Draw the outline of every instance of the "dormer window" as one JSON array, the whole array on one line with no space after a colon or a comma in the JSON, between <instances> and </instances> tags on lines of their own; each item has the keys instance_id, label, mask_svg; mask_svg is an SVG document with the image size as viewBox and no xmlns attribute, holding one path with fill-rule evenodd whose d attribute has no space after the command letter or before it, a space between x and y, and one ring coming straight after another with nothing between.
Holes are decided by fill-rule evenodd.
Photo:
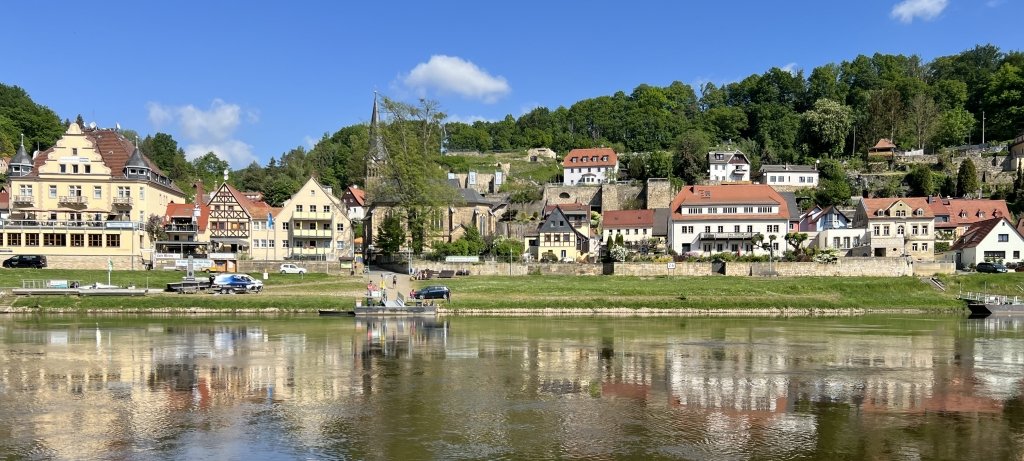
<instances>
[{"instance_id":1,"label":"dormer window","mask_svg":"<svg viewBox=\"0 0 1024 461\"><path fill-rule=\"evenodd\" d=\"M597 160L597 156L592 156L590 160L594 162L598 161Z\"/></svg>"},{"instance_id":2,"label":"dormer window","mask_svg":"<svg viewBox=\"0 0 1024 461\"><path fill-rule=\"evenodd\" d=\"M885 215L885 211L881 209L880 209L876 211L876 216L883 216Z\"/></svg>"},{"instance_id":3,"label":"dormer window","mask_svg":"<svg viewBox=\"0 0 1024 461\"><path fill-rule=\"evenodd\" d=\"M917 216L923 216L924 212L923 209L919 208L914 211L914 215Z\"/></svg>"},{"instance_id":4,"label":"dormer window","mask_svg":"<svg viewBox=\"0 0 1024 461\"><path fill-rule=\"evenodd\" d=\"M967 213L965 211L961 211L958 216L961 218L965 218L967 217Z\"/></svg>"},{"instance_id":5,"label":"dormer window","mask_svg":"<svg viewBox=\"0 0 1024 461\"><path fill-rule=\"evenodd\" d=\"M980 210L977 213L977 214L979 218L984 218L985 216L985 212Z\"/></svg>"},{"instance_id":6,"label":"dormer window","mask_svg":"<svg viewBox=\"0 0 1024 461\"><path fill-rule=\"evenodd\" d=\"M608 157L607 155L603 155L601 160L604 161L608 161Z\"/></svg>"},{"instance_id":7,"label":"dormer window","mask_svg":"<svg viewBox=\"0 0 1024 461\"><path fill-rule=\"evenodd\" d=\"M72 154L73 156L77 156L78 154L78 149L76 148L72 148Z\"/></svg>"}]
</instances>

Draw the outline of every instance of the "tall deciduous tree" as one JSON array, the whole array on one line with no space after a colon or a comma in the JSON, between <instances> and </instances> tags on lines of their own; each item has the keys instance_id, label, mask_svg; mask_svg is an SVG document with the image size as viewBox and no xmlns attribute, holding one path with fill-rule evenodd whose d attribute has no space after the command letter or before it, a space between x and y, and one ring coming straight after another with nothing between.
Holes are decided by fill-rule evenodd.
<instances>
[{"instance_id":1,"label":"tall deciduous tree","mask_svg":"<svg viewBox=\"0 0 1024 461\"><path fill-rule=\"evenodd\" d=\"M385 218L381 224L379 232L374 243L382 253L390 255L397 254L405 243L406 237L401 218L396 214L390 214Z\"/></svg>"},{"instance_id":2,"label":"tall deciduous tree","mask_svg":"<svg viewBox=\"0 0 1024 461\"><path fill-rule=\"evenodd\" d=\"M851 108L831 99L822 98L815 101L813 108L803 114L804 124L811 136L814 146L823 153L830 155L836 155L843 152L846 137L849 132L852 122L852 112Z\"/></svg>"},{"instance_id":3,"label":"tall deciduous tree","mask_svg":"<svg viewBox=\"0 0 1024 461\"><path fill-rule=\"evenodd\" d=\"M908 117L909 127L911 130L915 145L919 149L923 149L926 143L931 140L935 130L938 109L934 100L928 95L924 93L918 93L910 100Z\"/></svg>"}]
</instances>

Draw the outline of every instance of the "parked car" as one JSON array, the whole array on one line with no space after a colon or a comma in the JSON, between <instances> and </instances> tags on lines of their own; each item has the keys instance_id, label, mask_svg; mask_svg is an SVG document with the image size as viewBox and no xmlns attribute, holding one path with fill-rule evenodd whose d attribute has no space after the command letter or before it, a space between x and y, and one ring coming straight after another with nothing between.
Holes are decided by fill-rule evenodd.
<instances>
[{"instance_id":1,"label":"parked car","mask_svg":"<svg viewBox=\"0 0 1024 461\"><path fill-rule=\"evenodd\" d=\"M976 268L975 268L977 272L990 273L1003 273L1007 272L1007 268L1002 264L998 263L982 262L977 264Z\"/></svg>"},{"instance_id":2,"label":"parked car","mask_svg":"<svg viewBox=\"0 0 1024 461\"><path fill-rule=\"evenodd\" d=\"M450 299L450 291L448 287L444 286L428 286L415 292L413 296L417 299Z\"/></svg>"},{"instance_id":3,"label":"parked car","mask_svg":"<svg viewBox=\"0 0 1024 461\"><path fill-rule=\"evenodd\" d=\"M47 260L45 256L39 255L15 255L3 261L2 266L6 268L42 268L47 267Z\"/></svg>"},{"instance_id":4,"label":"parked car","mask_svg":"<svg viewBox=\"0 0 1024 461\"><path fill-rule=\"evenodd\" d=\"M280 274L305 274L307 271L307 269L296 265L291 263L280 264Z\"/></svg>"},{"instance_id":5,"label":"parked car","mask_svg":"<svg viewBox=\"0 0 1024 461\"><path fill-rule=\"evenodd\" d=\"M262 281L256 279L246 274L221 274L214 277L209 292L226 294L231 293L258 293L262 291L263 287Z\"/></svg>"}]
</instances>

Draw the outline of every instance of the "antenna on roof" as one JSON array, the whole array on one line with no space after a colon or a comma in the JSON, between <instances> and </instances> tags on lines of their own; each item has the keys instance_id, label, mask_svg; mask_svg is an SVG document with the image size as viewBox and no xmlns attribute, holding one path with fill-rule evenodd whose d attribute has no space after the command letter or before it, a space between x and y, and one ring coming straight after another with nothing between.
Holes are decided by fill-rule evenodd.
<instances>
[{"instance_id":1,"label":"antenna on roof","mask_svg":"<svg viewBox=\"0 0 1024 461\"><path fill-rule=\"evenodd\" d=\"M94 122L90 122L89 124L89 128L94 130L95 128L96 130L97 124Z\"/></svg>"},{"instance_id":2,"label":"antenna on roof","mask_svg":"<svg viewBox=\"0 0 1024 461\"><path fill-rule=\"evenodd\" d=\"M226 167L223 173L224 181L225 182L227 182L229 174L229 171Z\"/></svg>"},{"instance_id":3,"label":"antenna on roof","mask_svg":"<svg viewBox=\"0 0 1024 461\"><path fill-rule=\"evenodd\" d=\"M117 121L115 124L115 130L119 132L121 131L121 127L119 123Z\"/></svg>"}]
</instances>

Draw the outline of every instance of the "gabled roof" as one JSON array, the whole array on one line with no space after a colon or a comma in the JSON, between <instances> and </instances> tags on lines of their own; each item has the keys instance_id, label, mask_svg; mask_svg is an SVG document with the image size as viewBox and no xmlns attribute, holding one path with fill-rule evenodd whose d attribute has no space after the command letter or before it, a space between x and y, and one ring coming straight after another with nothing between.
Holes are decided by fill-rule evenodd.
<instances>
[{"instance_id":1,"label":"gabled roof","mask_svg":"<svg viewBox=\"0 0 1024 461\"><path fill-rule=\"evenodd\" d=\"M240 192L229 184L223 183L221 187L225 188L234 199L249 215L251 219L258 219L265 218L268 213L275 215L274 209L268 204L262 201L254 201L248 197L245 193ZM210 204L217 193L211 193L210 202L206 202L206 206ZM275 210L280 211L280 209Z\"/></svg>"},{"instance_id":2,"label":"gabled roof","mask_svg":"<svg viewBox=\"0 0 1024 461\"><path fill-rule=\"evenodd\" d=\"M609 229L634 228L654 228L655 210L651 209L644 209L642 210L615 210L605 212L602 217L602 226Z\"/></svg>"},{"instance_id":3,"label":"gabled roof","mask_svg":"<svg viewBox=\"0 0 1024 461\"><path fill-rule=\"evenodd\" d=\"M659 237L667 237L669 228L670 208L655 208L654 222L652 236Z\"/></svg>"},{"instance_id":4,"label":"gabled roof","mask_svg":"<svg viewBox=\"0 0 1024 461\"><path fill-rule=\"evenodd\" d=\"M787 200L771 186L760 184L731 184L727 185L696 185L684 187L671 202L672 221L689 220L730 219L750 219L754 220L777 219L791 219L790 205ZM708 205L741 206L774 205L778 207L778 212L770 214L763 213L747 214L743 213L686 215L680 213L681 208L695 206L710 206Z\"/></svg>"},{"instance_id":5,"label":"gabled roof","mask_svg":"<svg viewBox=\"0 0 1024 461\"><path fill-rule=\"evenodd\" d=\"M1006 222L1005 230L1014 232L1019 240L1024 240L1019 231L1003 217L999 217L981 221L971 224L967 231L950 247L950 250L958 250L966 248L974 248L981 244L988 235L1001 223Z\"/></svg>"},{"instance_id":6,"label":"gabled roof","mask_svg":"<svg viewBox=\"0 0 1024 461\"><path fill-rule=\"evenodd\" d=\"M810 221L811 222L817 223L822 217L830 215L833 212L842 217L848 222L850 221L849 217L848 217L840 210L833 205L829 205L829 206L823 209L819 209L817 213L812 214Z\"/></svg>"},{"instance_id":7,"label":"gabled roof","mask_svg":"<svg viewBox=\"0 0 1024 461\"><path fill-rule=\"evenodd\" d=\"M574 228L569 220L559 208L555 208L547 217L538 228L538 233L567 233L571 232L579 234L579 232Z\"/></svg>"},{"instance_id":8,"label":"gabled roof","mask_svg":"<svg viewBox=\"0 0 1024 461\"><path fill-rule=\"evenodd\" d=\"M574 149L567 154L562 163L564 167L602 167L600 166L614 167L618 162L617 155L613 149L609 148L592 148L588 149Z\"/></svg>"},{"instance_id":9,"label":"gabled roof","mask_svg":"<svg viewBox=\"0 0 1024 461\"><path fill-rule=\"evenodd\" d=\"M921 209L923 214L916 216L909 216L907 217L928 218L934 218L934 213L926 198L920 197L906 197L898 198L868 198L862 199L860 203L864 208L868 219L876 218L878 210L887 210L897 203L902 202L906 204L915 211Z\"/></svg>"},{"instance_id":10,"label":"gabled roof","mask_svg":"<svg viewBox=\"0 0 1024 461\"><path fill-rule=\"evenodd\" d=\"M797 202L796 195L794 192L778 192L779 195L785 199L789 212L789 219L793 221L799 221L801 213L801 211Z\"/></svg>"},{"instance_id":11,"label":"gabled roof","mask_svg":"<svg viewBox=\"0 0 1024 461\"><path fill-rule=\"evenodd\" d=\"M174 202L168 204L165 213L165 217L169 218L178 217L189 217L193 216L193 212L196 205L189 203L172 203ZM207 229L209 218L209 207L204 204L199 205L200 210L200 214L197 221L199 232L203 232Z\"/></svg>"},{"instance_id":12,"label":"gabled roof","mask_svg":"<svg viewBox=\"0 0 1024 461\"><path fill-rule=\"evenodd\" d=\"M749 165L750 163L745 154L738 150L736 151L712 151L708 153L709 164L736 164ZM722 156L722 159L717 159L718 154Z\"/></svg>"},{"instance_id":13,"label":"gabled roof","mask_svg":"<svg viewBox=\"0 0 1024 461\"><path fill-rule=\"evenodd\" d=\"M1005 200L977 199L949 199L947 207L950 221L958 226L966 225L992 218L1005 217L1009 218L1010 214Z\"/></svg>"},{"instance_id":14,"label":"gabled roof","mask_svg":"<svg viewBox=\"0 0 1024 461\"><path fill-rule=\"evenodd\" d=\"M24 146L23 138L22 136L22 141L17 150L16 154L12 158L9 163L10 164L32 165L32 157L28 155Z\"/></svg>"},{"instance_id":15,"label":"gabled roof","mask_svg":"<svg viewBox=\"0 0 1024 461\"><path fill-rule=\"evenodd\" d=\"M365 206L365 191L359 188L354 185L346 187L346 194L351 196L358 206Z\"/></svg>"}]
</instances>

